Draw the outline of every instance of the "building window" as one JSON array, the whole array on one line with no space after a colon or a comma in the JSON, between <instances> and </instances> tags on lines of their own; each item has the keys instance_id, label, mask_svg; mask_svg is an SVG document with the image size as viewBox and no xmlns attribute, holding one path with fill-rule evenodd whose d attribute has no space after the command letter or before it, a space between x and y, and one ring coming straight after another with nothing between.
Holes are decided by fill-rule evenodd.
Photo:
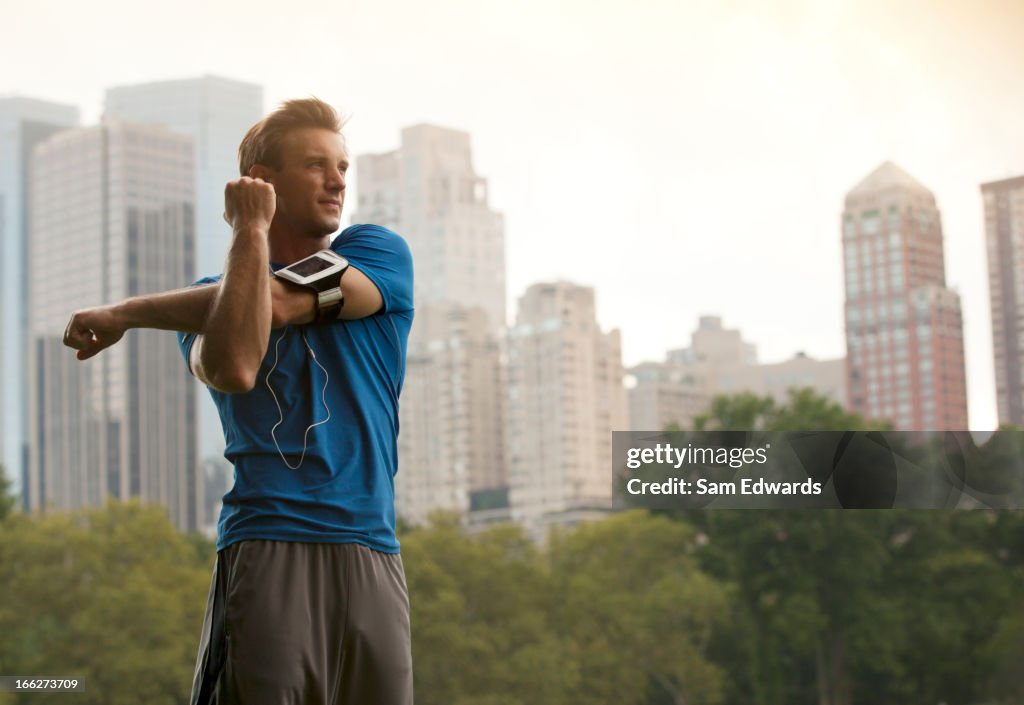
<instances>
[{"instance_id":1,"label":"building window","mask_svg":"<svg viewBox=\"0 0 1024 705\"><path fill-rule=\"evenodd\" d=\"M879 231L880 223L879 212L876 210L871 210L865 211L861 214L861 232L867 235L875 234Z\"/></svg>"}]
</instances>

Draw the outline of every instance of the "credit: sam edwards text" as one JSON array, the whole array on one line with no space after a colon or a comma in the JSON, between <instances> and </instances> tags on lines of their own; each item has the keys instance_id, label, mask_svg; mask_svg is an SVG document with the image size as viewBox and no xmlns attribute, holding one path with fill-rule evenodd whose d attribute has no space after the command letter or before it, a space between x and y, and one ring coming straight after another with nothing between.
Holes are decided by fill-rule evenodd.
<instances>
[{"instance_id":1,"label":"credit: sam edwards text","mask_svg":"<svg viewBox=\"0 0 1024 705\"><path fill-rule=\"evenodd\" d=\"M679 478L672 478L659 482L647 482L634 477L627 484L627 490L630 494L637 495L649 494L655 495L819 495L822 491L821 484L810 479L800 482L769 482L761 478L756 479L744 478L738 483L734 481L713 481L702 478L692 481Z\"/></svg>"}]
</instances>

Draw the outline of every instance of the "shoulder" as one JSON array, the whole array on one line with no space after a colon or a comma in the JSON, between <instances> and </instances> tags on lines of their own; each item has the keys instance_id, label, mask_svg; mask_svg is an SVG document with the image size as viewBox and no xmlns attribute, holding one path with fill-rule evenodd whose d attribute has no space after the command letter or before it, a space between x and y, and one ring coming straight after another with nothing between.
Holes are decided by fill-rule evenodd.
<instances>
[{"instance_id":1,"label":"shoulder","mask_svg":"<svg viewBox=\"0 0 1024 705\"><path fill-rule=\"evenodd\" d=\"M401 235L386 227L373 224L352 224L337 235L331 245L331 249L338 251L362 247L379 248L390 250L400 255L406 255L410 252L407 242Z\"/></svg>"},{"instance_id":2,"label":"shoulder","mask_svg":"<svg viewBox=\"0 0 1024 705\"><path fill-rule=\"evenodd\" d=\"M388 228L371 224L356 224L345 229L332 242L331 248L346 258L354 268L363 273L376 287L383 299L385 311L391 313L413 309L413 264L410 249L404 238Z\"/></svg>"},{"instance_id":3,"label":"shoulder","mask_svg":"<svg viewBox=\"0 0 1024 705\"><path fill-rule=\"evenodd\" d=\"M365 223L363 224L354 224L350 225L336 235L334 243L342 243L348 239L358 236L383 238L387 239L396 238L402 240L401 236L389 228L375 224Z\"/></svg>"}]
</instances>

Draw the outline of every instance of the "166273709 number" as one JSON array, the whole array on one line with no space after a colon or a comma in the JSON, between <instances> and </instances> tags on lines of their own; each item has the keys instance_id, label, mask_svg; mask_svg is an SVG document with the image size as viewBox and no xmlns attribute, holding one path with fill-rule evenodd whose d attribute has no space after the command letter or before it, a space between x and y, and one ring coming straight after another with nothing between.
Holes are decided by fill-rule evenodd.
<instances>
[{"instance_id":1,"label":"166273709 number","mask_svg":"<svg viewBox=\"0 0 1024 705\"><path fill-rule=\"evenodd\" d=\"M34 677L0 676L0 692L53 691L59 691L80 692L84 691L83 681L77 678L61 677Z\"/></svg>"}]
</instances>

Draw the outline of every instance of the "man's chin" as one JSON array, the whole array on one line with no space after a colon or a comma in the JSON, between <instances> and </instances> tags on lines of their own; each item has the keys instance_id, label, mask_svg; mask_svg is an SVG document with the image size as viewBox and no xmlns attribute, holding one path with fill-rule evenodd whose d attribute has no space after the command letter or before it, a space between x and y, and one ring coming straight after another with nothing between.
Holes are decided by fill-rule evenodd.
<instances>
[{"instance_id":1,"label":"man's chin","mask_svg":"<svg viewBox=\"0 0 1024 705\"><path fill-rule=\"evenodd\" d=\"M341 219L339 218L322 221L318 224L316 236L319 237L327 236L338 232L341 226Z\"/></svg>"}]
</instances>

